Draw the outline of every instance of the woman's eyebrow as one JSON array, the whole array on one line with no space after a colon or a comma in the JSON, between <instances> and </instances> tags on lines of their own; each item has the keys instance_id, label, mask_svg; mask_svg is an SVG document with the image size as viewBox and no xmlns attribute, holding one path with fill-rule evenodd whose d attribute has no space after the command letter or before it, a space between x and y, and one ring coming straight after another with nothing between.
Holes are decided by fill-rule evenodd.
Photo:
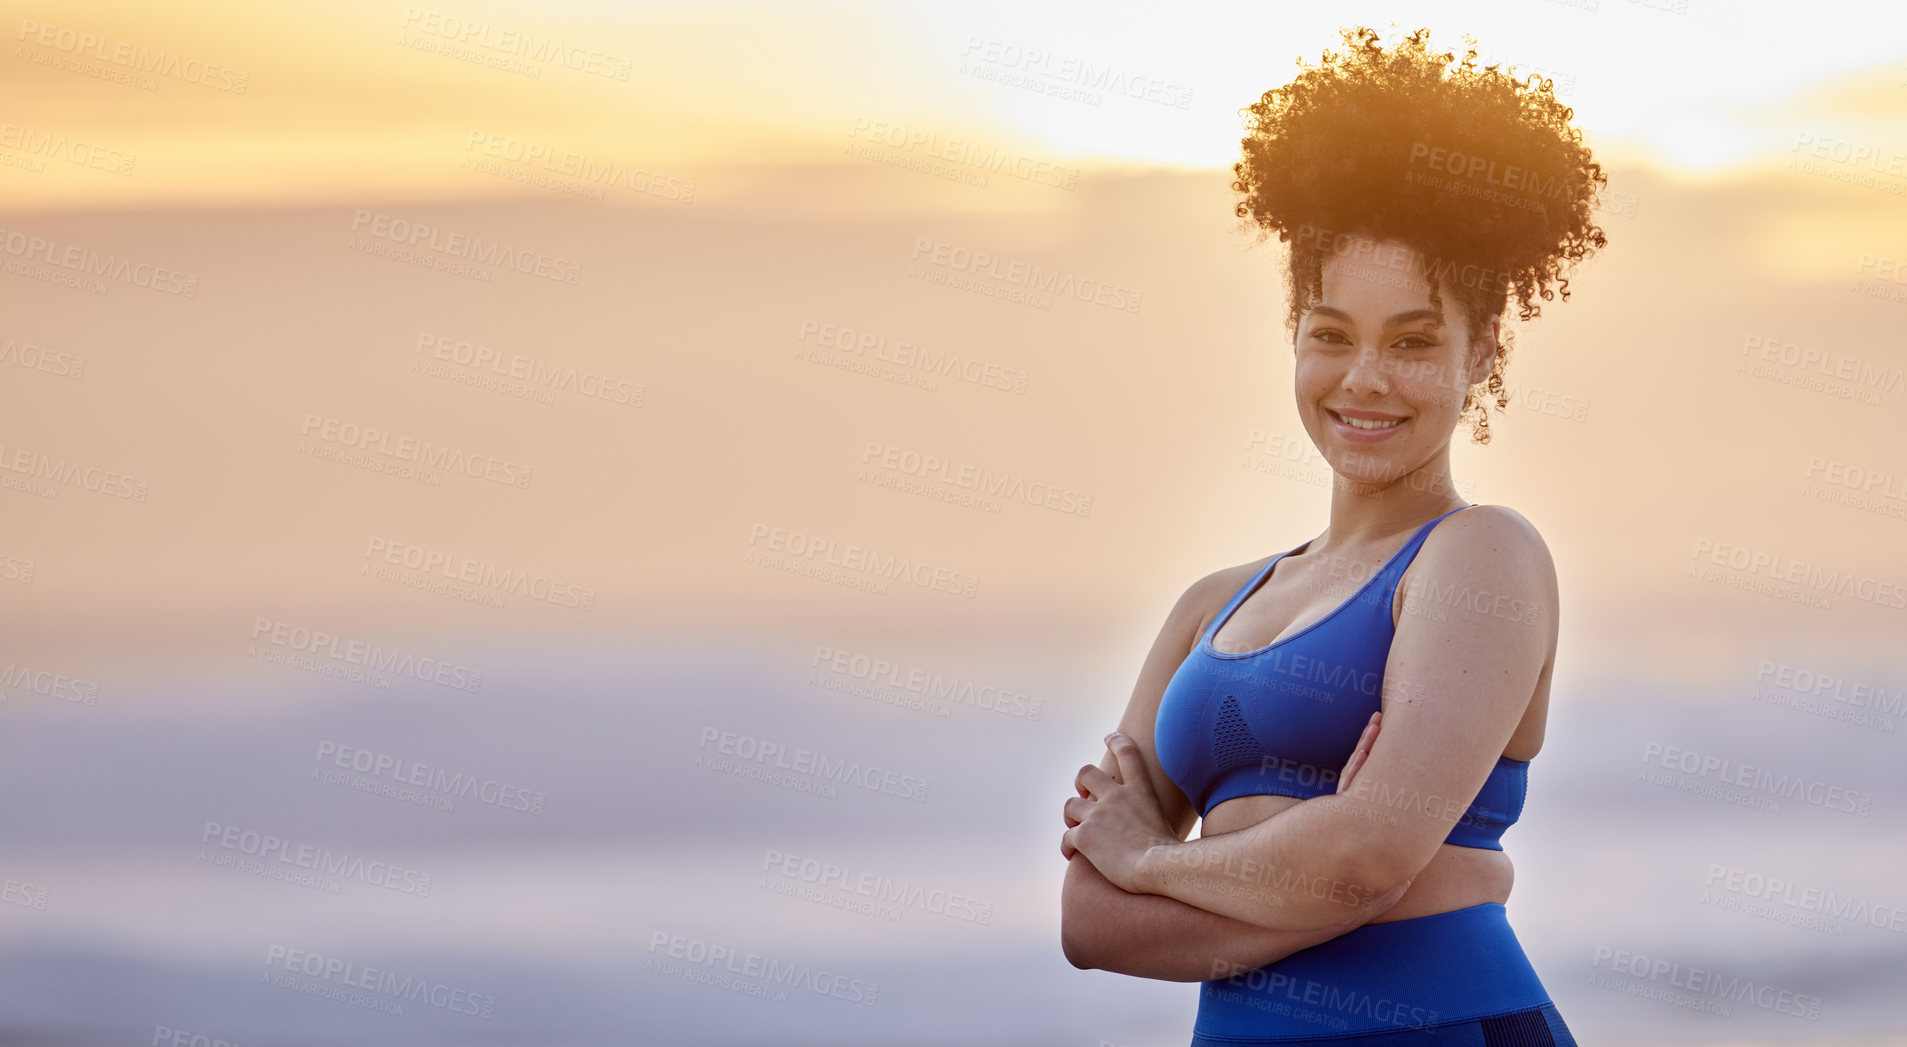
<instances>
[{"instance_id":1,"label":"woman's eyebrow","mask_svg":"<svg viewBox=\"0 0 1907 1047\"><path fill-rule=\"evenodd\" d=\"M1392 316L1385 321L1385 326L1396 326L1418 320L1428 319L1441 322L1442 316L1437 310L1425 307L1406 311ZM1330 306L1317 306L1310 309L1311 313L1329 316L1348 323L1355 323L1349 314Z\"/></svg>"}]
</instances>

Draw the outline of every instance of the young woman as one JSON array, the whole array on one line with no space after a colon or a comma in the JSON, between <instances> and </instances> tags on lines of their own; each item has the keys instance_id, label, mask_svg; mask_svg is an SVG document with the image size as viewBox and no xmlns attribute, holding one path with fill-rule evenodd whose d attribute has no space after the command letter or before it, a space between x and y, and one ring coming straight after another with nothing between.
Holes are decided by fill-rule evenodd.
<instances>
[{"instance_id":1,"label":"young woman","mask_svg":"<svg viewBox=\"0 0 1907 1047\"><path fill-rule=\"evenodd\" d=\"M1513 295L1525 321L1568 283L1562 273L1606 241L1590 217L1604 177L1545 80L1527 82L1430 47L1423 30L1386 49L1369 28L1344 31L1345 46L1253 104L1236 180L1237 214L1292 245L1288 277L1296 410L1335 476L1327 528L1288 552L1210 574L1187 589L1167 618L1101 764L1082 768L1064 810L1063 948L1074 965L1159 979L1202 982L1195 1045L1573 1045L1573 1039L1505 918L1513 871L1499 838L1521 813L1530 763L1542 745L1558 623L1557 579L1545 543L1526 519L1503 505L1470 505L1454 493L1448 448L1460 420L1487 444L1487 400L1506 407L1503 377L1511 348L1499 323Z\"/></svg>"}]
</instances>

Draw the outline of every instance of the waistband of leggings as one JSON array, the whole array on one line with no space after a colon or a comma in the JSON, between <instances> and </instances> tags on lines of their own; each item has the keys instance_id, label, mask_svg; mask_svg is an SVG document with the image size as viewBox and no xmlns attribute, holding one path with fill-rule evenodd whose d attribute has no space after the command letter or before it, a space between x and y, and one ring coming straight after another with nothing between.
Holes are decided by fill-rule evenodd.
<instances>
[{"instance_id":1,"label":"waistband of leggings","mask_svg":"<svg viewBox=\"0 0 1907 1047\"><path fill-rule=\"evenodd\" d=\"M1507 921L1506 909L1499 902L1483 904L1411 919L1364 925L1346 934L1245 973L1202 983L1194 1031L1202 1043L1218 1044L1317 1039L1353 1034L1418 1029L1537 1007L1552 1002Z\"/></svg>"}]
</instances>

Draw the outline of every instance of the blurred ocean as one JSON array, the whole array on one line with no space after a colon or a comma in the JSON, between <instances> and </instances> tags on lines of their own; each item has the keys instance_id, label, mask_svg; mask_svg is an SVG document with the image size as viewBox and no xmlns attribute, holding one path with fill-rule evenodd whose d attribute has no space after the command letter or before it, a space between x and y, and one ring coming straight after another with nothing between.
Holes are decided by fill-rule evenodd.
<instances>
[{"instance_id":1,"label":"blurred ocean","mask_svg":"<svg viewBox=\"0 0 1907 1047\"><path fill-rule=\"evenodd\" d=\"M388 690L260 661L120 667L94 707L11 690L0 756L0 869L15 903L0 908L0 1043L124 1046L165 1041L318 1045L903 1044L1181 1045L1188 1038L1197 987L1073 970L1057 948L1059 803L1120 707L1077 647L978 650L950 672L967 681L1013 680L1017 703L1003 712L929 698L873 681L857 694L815 649L765 644L651 647L635 643L487 644L433 651L485 673L478 693L387 675ZM1897 876L1907 854L1899 733L1864 728L1802 733L1794 710L1748 699L1744 684L1699 710L1639 691L1599 698L1559 691L1523 819L1505 839L1519 872L1510 918L1583 1044L1895 1043L1901 1012L1891 987L1907 974L1907 925L1875 926L1857 913L1907 904ZM1879 797L1867 817L1789 799L1772 812L1637 780L1651 743L1719 753ZM1665 980L1616 972L1618 951L1820 999L1816 1017L1673 989ZM1748 874L1866 904L1840 919L1762 895L1771 915L1752 915ZM374 781L451 805L370 792Z\"/></svg>"}]
</instances>

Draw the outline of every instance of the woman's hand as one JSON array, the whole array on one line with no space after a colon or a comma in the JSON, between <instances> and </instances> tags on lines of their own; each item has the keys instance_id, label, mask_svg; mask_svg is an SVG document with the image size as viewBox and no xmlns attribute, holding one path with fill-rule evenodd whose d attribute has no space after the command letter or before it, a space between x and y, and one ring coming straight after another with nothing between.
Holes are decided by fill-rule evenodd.
<instances>
[{"instance_id":1,"label":"woman's hand","mask_svg":"<svg viewBox=\"0 0 1907 1047\"><path fill-rule=\"evenodd\" d=\"M1141 857L1154 845L1181 842L1171 831L1150 784L1142 753L1131 739L1116 731L1105 738L1115 760L1116 774L1109 774L1094 764L1083 767L1074 781L1080 796L1066 800L1063 811L1068 828L1062 837L1062 854L1069 860L1076 851L1083 854L1103 877L1131 893L1147 893L1137 877Z\"/></svg>"},{"instance_id":2,"label":"woman's hand","mask_svg":"<svg viewBox=\"0 0 1907 1047\"><path fill-rule=\"evenodd\" d=\"M1153 845L1181 843L1169 830L1145 771L1143 755L1130 739L1115 731L1106 738L1118 772L1110 775L1093 764L1082 768L1074 781L1080 796L1067 800L1062 811L1068 828L1061 841L1062 855L1069 860L1076 851L1084 854L1103 877L1130 893L1147 893L1140 872L1140 860ZM1337 789L1339 795L1350 789L1381 729L1382 711L1373 713L1340 774ZM1377 900L1376 909L1386 909L1400 898L1408 883Z\"/></svg>"},{"instance_id":3,"label":"woman's hand","mask_svg":"<svg viewBox=\"0 0 1907 1047\"><path fill-rule=\"evenodd\" d=\"M1381 727L1382 711L1373 713L1356 744L1354 751L1341 771L1336 792L1341 795L1350 789L1352 780L1365 761Z\"/></svg>"}]
</instances>

